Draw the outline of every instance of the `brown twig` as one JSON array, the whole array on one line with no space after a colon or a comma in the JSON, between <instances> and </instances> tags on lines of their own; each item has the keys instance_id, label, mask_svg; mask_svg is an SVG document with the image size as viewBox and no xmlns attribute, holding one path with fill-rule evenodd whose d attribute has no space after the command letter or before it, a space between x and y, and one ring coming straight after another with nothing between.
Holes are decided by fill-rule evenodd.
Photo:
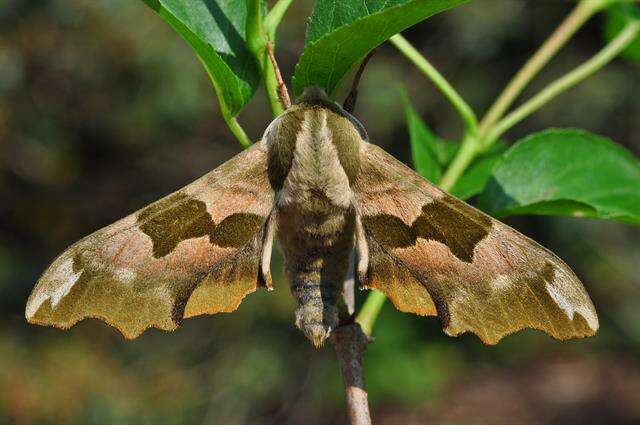
<instances>
[{"instance_id":1,"label":"brown twig","mask_svg":"<svg viewBox=\"0 0 640 425\"><path fill-rule=\"evenodd\" d=\"M349 418L350 425L371 425L371 419L369 409L367 392L365 390L364 380L363 355L369 340L360 327L359 323L354 322L340 326L331 333L331 339L339 361L345 389L347 409Z\"/></svg>"},{"instance_id":2,"label":"brown twig","mask_svg":"<svg viewBox=\"0 0 640 425\"><path fill-rule=\"evenodd\" d=\"M291 102L289 94L286 86L284 82L275 57L273 45L272 41L268 41L266 45L268 54L274 70L277 84L278 95L280 102L285 109L287 109L291 106Z\"/></svg>"},{"instance_id":3,"label":"brown twig","mask_svg":"<svg viewBox=\"0 0 640 425\"><path fill-rule=\"evenodd\" d=\"M355 110L356 100L357 100L358 88L362 75L367 64L371 58L376 52L377 48L373 48L365 57L361 63L355 75L353 80L351 89L348 95L343 104L343 109L351 114Z\"/></svg>"},{"instance_id":4,"label":"brown twig","mask_svg":"<svg viewBox=\"0 0 640 425\"><path fill-rule=\"evenodd\" d=\"M354 312L355 308L355 296L356 252L352 250L349 260L349 273L343 283L343 295L344 305L340 305L340 326L331 332L330 340L332 342L338 358L345 388L347 409L350 425L371 425L371 420L369 410L367 394L365 390L364 379L363 354L370 339L355 320Z\"/></svg>"}]
</instances>

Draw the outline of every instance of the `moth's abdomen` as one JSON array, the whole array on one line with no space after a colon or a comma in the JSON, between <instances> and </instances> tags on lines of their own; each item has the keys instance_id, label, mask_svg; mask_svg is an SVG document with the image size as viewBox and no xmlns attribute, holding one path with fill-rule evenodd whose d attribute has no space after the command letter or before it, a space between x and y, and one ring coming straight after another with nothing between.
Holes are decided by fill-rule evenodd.
<instances>
[{"instance_id":1,"label":"moth's abdomen","mask_svg":"<svg viewBox=\"0 0 640 425\"><path fill-rule=\"evenodd\" d=\"M296 312L296 324L316 346L320 346L332 330L338 326L338 302L346 275L353 243L355 220L350 183L355 180L359 171L359 156L362 140L361 136L354 124L336 108L330 109L326 106L328 99L314 103L308 98L299 105L295 105L271 124L263 136L269 149L268 172L272 186L276 191L276 213L278 225L278 237L285 259L285 269L292 289L292 293L298 304Z\"/></svg>"},{"instance_id":2,"label":"moth's abdomen","mask_svg":"<svg viewBox=\"0 0 640 425\"><path fill-rule=\"evenodd\" d=\"M354 212L350 210L316 215L299 214L289 211L281 211L279 215L279 238L285 259L285 268L292 293L298 304L296 311L296 324L312 342L316 346L320 346L329 335L330 331L338 326L338 304L342 291L342 286L348 270L349 258L353 246Z\"/></svg>"}]
</instances>

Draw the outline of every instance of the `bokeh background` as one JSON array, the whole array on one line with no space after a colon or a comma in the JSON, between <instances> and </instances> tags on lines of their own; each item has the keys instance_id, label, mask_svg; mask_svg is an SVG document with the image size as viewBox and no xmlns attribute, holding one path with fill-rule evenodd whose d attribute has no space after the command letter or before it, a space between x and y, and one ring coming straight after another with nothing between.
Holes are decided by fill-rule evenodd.
<instances>
[{"instance_id":1,"label":"bokeh background","mask_svg":"<svg viewBox=\"0 0 640 425\"><path fill-rule=\"evenodd\" d=\"M329 346L315 351L293 324L293 301L275 258L276 292L252 294L234 314L192 318L173 334L153 330L128 343L114 329L91 319L66 332L27 325L22 315L26 299L40 273L57 253L79 238L194 180L241 150L220 117L216 99L205 72L188 46L140 0L1 0L0 5L0 424L322 424L346 422L342 386L335 355ZM366 351L365 366L374 419L377 424L640 424L640 229L629 225L578 218L521 217L507 222L562 256L582 278L598 309L602 328L595 338L561 343L533 330L508 337L496 347L485 347L471 334L453 340L442 333L437 319L408 316L386 304L375 329L375 341ZM443 72L478 111L484 111L510 77L575 4L569 1L553 0L480 0L437 16L404 33ZM357 112L374 141L407 162L411 159L399 89L403 85L425 120L440 136L455 139L460 135L460 121L441 95L390 45L381 47L364 75ZM551 127L580 127L609 137L640 155L640 65L617 59L607 68L549 105L506 135L513 141L535 130ZM590 21L533 84L528 94L587 58L602 46L602 17ZM285 75L289 77L304 43L304 22L313 4L302 0L295 2L280 29L278 56ZM261 90L239 119L252 138L258 138L271 117Z\"/></svg>"}]
</instances>

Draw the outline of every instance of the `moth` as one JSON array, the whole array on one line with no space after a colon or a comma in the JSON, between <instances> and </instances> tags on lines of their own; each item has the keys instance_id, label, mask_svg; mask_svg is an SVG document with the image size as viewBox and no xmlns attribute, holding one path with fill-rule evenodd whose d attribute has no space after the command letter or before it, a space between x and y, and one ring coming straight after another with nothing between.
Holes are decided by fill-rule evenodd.
<instances>
[{"instance_id":1,"label":"moth","mask_svg":"<svg viewBox=\"0 0 640 425\"><path fill-rule=\"evenodd\" d=\"M270 262L274 237L278 237L292 294L296 301L295 323L315 346L320 346L339 324L339 305L344 280L354 273L361 287L378 289L388 296L398 310L425 316L438 316L446 334L453 336L472 331L488 344L494 344L506 335L523 328L538 328L559 339L594 335L599 323L593 304L578 278L562 260L529 238L436 187L377 146L370 143L363 124L313 86L267 127L261 140L216 169L182 189L80 240L57 257L38 281L25 306L28 322L66 328L85 318L98 318L117 328L126 338L134 338L150 327L174 331L186 317L235 311L245 296L260 287L271 289ZM350 255L357 259L350 268Z\"/></svg>"}]
</instances>

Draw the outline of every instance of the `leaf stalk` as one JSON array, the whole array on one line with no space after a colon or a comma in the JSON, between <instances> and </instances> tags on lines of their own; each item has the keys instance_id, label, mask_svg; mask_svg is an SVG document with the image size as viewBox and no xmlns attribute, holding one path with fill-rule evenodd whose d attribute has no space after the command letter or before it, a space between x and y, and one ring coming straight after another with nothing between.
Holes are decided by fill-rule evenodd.
<instances>
[{"instance_id":1,"label":"leaf stalk","mask_svg":"<svg viewBox=\"0 0 640 425\"><path fill-rule=\"evenodd\" d=\"M253 144L235 117L229 115L223 112L223 117L227 125L232 133L238 141L242 146L243 148L247 148Z\"/></svg>"},{"instance_id":2,"label":"leaf stalk","mask_svg":"<svg viewBox=\"0 0 640 425\"><path fill-rule=\"evenodd\" d=\"M400 34L397 34L390 38L390 42L426 76L431 80L450 102L460 115L468 132L475 132L477 125L477 118L472 109L453 87L427 59Z\"/></svg>"},{"instance_id":3,"label":"leaf stalk","mask_svg":"<svg viewBox=\"0 0 640 425\"><path fill-rule=\"evenodd\" d=\"M518 96L528 84L582 26L595 14L607 5L611 0L581 0L551 35L516 74L495 101L481 121L479 128L479 133L484 134L500 119Z\"/></svg>"},{"instance_id":4,"label":"leaf stalk","mask_svg":"<svg viewBox=\"0 0 640 425\"><path fill-rule=\"evenodd\" d=\"M270 59L267 44L271 41L264 25L262 13L262 0L248 0L248 14L246 27L247 35L247 44L257 61L261 71L265 91L273 116L276 117L282 113L284 109L278 98L278 85L275 68ZM275 33L275 28L271 28L274 35Z\"/></svg>"},{"instance_id":5,"label":"leaf stalk","mask_svg":"<svg viewBox=\"0 0 640 425\"><path fill-rule=\"evenodd\" d=\"M365 301L357 315L356 322L359 323L364 333L369 336L371 335L374 324L385 301L386 297L383 293L377 290L372 290Z\"/></svg>"},{"instance_id":6,"label":"leaf stalk","mask_svg":"<svg viewBox=\"0 0 640 425\"><path fill-rule=\"evenodd\" d=\"M274 5L268 13L264 19L263 24L266 31L268 37L271 41L275 42L277 29L285 14L291 4L292 4L293 0L279 0Z\"/></svg>"},{"instance_id":7,"label":"leaf stalk","mask_svg":"<svg viewBox=\"0 0 640 425\"><path fill-rule=\"evenodd\" d=\"M467 133L464 137L458 150L458 151L444 173L438 184L439 187L446 191L450 191L467 168L480 152L481 148L480 141L475 134Z\"/></svg>"},{"instance_id":8,"label":"leaf stalk","mask_svg":"<svg viewBox=\"0 0 640 425\"><path fill-rule=\"evenodd\" d=\"M640 21L634 21L628 23L606 46L590 59L563 76L552 82L536 95L509 114L493 126L483 139L483 146L489 146L505 132L557 96L593 74L612 60L633 41L640 31Z\"/></svg>"}]
</instances>

